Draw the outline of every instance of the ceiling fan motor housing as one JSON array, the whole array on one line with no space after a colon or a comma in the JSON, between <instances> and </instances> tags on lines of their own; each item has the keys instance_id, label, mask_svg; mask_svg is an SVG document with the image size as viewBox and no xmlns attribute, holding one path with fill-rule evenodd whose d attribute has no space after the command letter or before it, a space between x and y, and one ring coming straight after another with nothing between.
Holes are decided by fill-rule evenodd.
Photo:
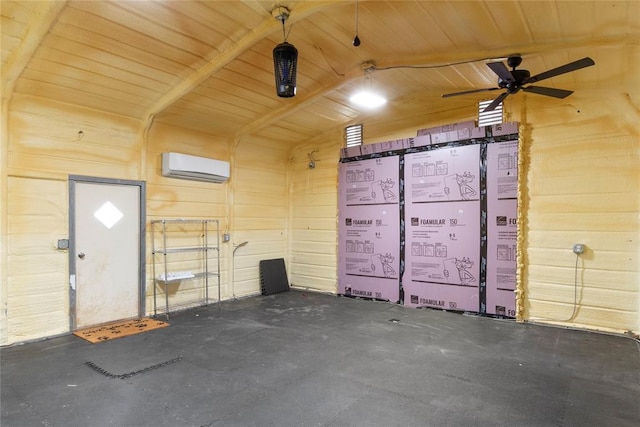
<instances>
[{"instance_id":1,"label":"ceiling fan motor housing","mask_svg":"<svg viewBox=\"0 0 640 427\"><path fill-rule=\"evenodd\" d=\"M513 55L508 57L507 62L508 66L514 69L520 65L522 61L520 54L515 54Z\"/></svg>"},{"instance_id":2,"label":"ceiling fan motor housing","mask_svg":"<svg viewBox=\"0 0 640 427\"><path fill-rule=\"evenodd\" d=\"M530 76L530 72L527 70L515 70L515 69L511 71L513 78L512 80L505 80L501 78L498 78L498 86L501 88L505 88L511 94L518 92L525 83Z\"/></svg>"}]
</instances>

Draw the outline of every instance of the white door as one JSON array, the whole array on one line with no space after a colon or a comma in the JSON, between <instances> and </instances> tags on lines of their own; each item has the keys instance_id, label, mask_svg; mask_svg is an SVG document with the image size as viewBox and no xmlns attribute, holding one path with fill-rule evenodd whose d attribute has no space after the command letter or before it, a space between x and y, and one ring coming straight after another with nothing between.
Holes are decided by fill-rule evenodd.
<instances>
[{"instance_id":1,"label":"white door","mask_svg":"<svg viewBox=\"0 0 640 427\"><path fill-rule=\"evenodd\" d=\"M98 182L74 182L73 219L74 229L71 256L74 257L75 269L75 320L71 322L77 329L123 319L136 318L140 312L140 271L141 231L140 186L115 184Z\"/></svg>"}]
</instances>

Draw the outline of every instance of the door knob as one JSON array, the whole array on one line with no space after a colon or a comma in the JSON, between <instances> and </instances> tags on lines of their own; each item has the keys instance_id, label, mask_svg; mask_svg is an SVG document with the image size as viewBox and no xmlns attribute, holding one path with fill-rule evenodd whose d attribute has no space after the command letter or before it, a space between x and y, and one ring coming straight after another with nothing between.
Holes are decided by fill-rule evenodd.
<instances>
[{"instance_id":1,"label":"door knob","mask_svg":"<svg viewBox=\"0 0 640 427\"><path fill-rule=\"evenodd\" d=\"M80 259L84 259L85 255L83 252L80 252L78 255L78 256Z\"/></svg>"}]
</instances>

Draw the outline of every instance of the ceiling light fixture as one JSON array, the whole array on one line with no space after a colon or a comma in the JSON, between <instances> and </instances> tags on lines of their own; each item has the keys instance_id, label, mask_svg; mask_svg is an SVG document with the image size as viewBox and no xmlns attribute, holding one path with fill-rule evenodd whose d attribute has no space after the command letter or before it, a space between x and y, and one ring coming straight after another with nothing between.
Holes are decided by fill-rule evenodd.
<instances>
[{"instance_id":1,"label":"ceiling light fixture","mask_svg":"<svg viewBox=\"0 0 640 427\"><path fill-rule=\"evenodd\" d=\"M358 91L350 97L350 101L354 104L362 108L372 110L380 107L386 104L387 100L373 89L373 78L372 74L375 69L375 64L371 62L368 62L361 65L365 75L363 84L359 91Z\"/></svg>"},{"instance_id":2,"label":"ceiling light fixture","mask_svg":"<svg viewBox=\"0 0 640 427\"><path fill-rule=\"evenodd\" d=\"M286 98L295 96L296 92L296 81L298 50L293 45L287 42L287 35L285 31L285 22L291 12L285 7L281 6L272 11L272 15L278 20L282 22L284 42L277 45L273 50L274 71L277 96Z\"/></svg>"}]
</instances>

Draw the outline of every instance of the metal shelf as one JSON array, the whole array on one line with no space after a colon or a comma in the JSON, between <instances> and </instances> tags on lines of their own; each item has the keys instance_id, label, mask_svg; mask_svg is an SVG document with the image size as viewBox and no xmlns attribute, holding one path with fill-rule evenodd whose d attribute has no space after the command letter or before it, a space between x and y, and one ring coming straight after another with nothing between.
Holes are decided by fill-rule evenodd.
<instances>
[{"instance_id":1,"label":"metal shelf","mask_svg":"<svg viewBox=\"0 0 640 427\"><path fill-rule=\"evenodd\" d=\"M208 246L210 247L179 247L163 249L155 250L153 254L167 254L171 253L192 252L197 252L214 250L216 251L220 249L218 247L214 247Z\"/></svg>"},{"instance_id":2,"label":"metal shelf","mask_svg":"<svg viewBox=\"0 0 640 427\"><path fill-rule=\"evenodd\" d=\"M171 223L176 224L180 223L185 224L191 224L214 223L218 223L220 220L208 219L162 219L158 220L153 220L149 222L153 225L154 224Z\"/></svg>"},{"instance_id":3,"label":"metal shelf","mask_svg":"<svg viewBox=\"0 0 640 427\"><path fill-rule=\"evenodd\" d=\"M202 279L202 289L192 288L188 290L203 295L191 302L184 301L174 304L174 309L191 306L208 305L210 301L209 296L210 278L216 278L218 293L217 302L220 303L220 252L219 221L208 219L164 219L151 221L151 231L153 266L153 283L154 317L163 312L168 318L171 311L169 286L179 286L181 282L185 282ZM164 292L164 311L158 308L158 288ZM189 270L172 269L168 268L170 263L189 266ZM194 256L181 259L174 259L176 254L194 254ZM172 241L183 244L187 242L188 246L171 246ZM192 266L196 264L200 265L195 270ZM180 293L176 288L174 296Z\"/></svg>"}]
</instances>

